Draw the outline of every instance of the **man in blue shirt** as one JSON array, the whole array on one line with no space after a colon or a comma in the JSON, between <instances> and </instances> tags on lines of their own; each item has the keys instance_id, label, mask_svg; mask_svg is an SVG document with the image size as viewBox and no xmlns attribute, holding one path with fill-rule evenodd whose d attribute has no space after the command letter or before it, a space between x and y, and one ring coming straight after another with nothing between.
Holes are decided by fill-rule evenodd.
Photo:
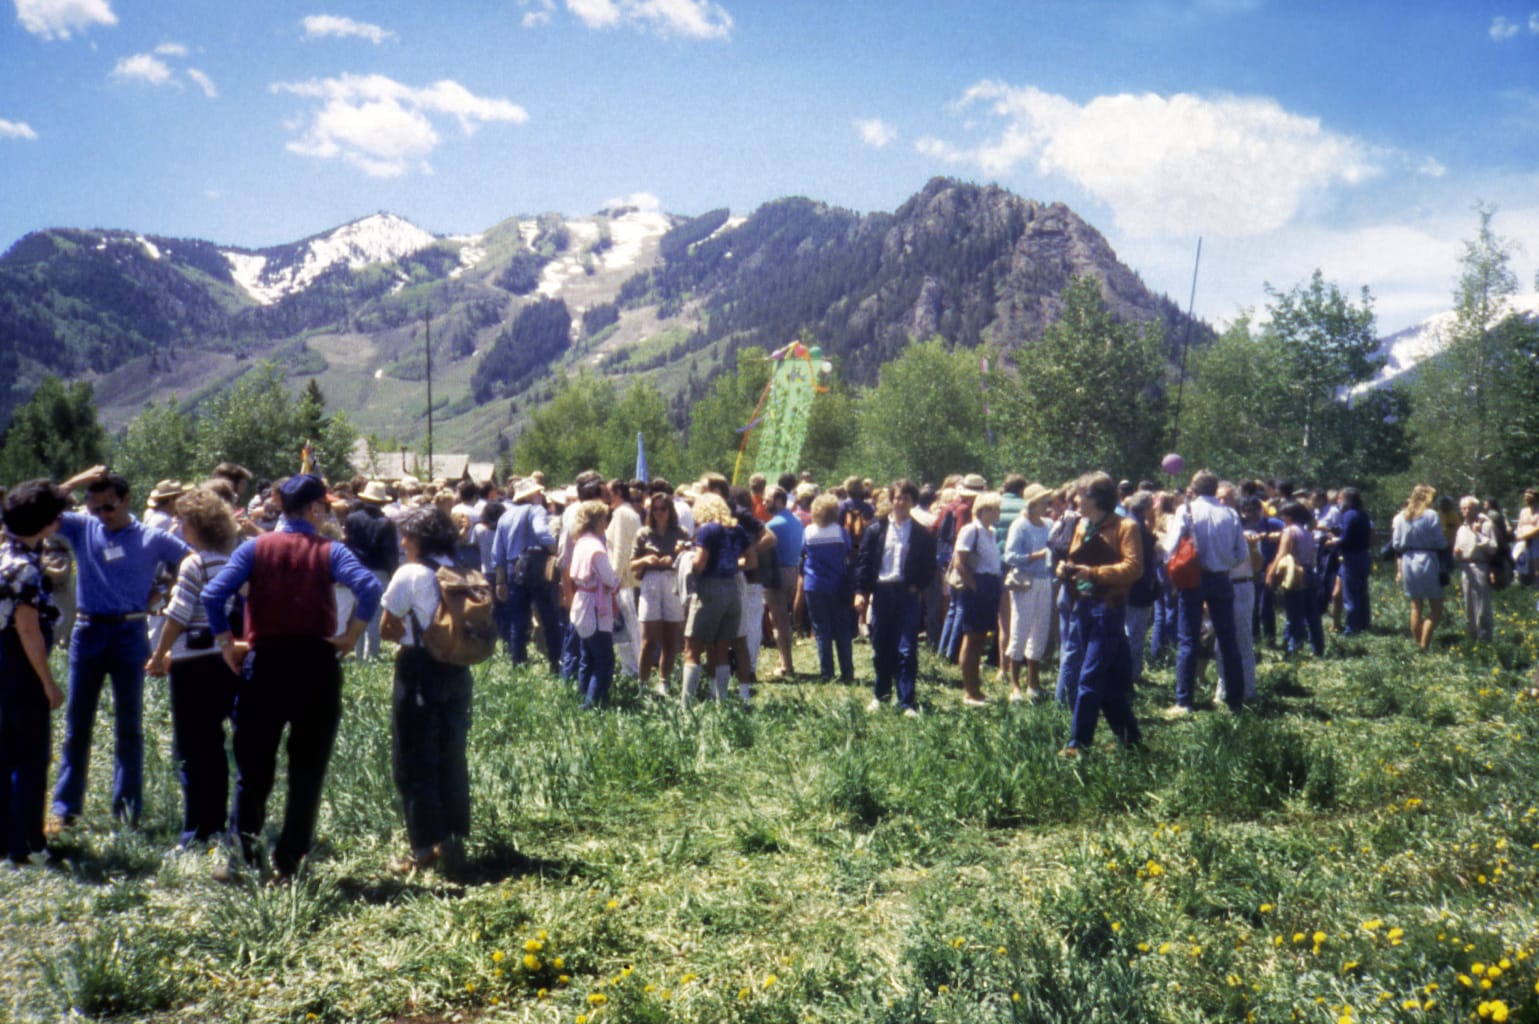
<instances>
[{"instance_id":1,"label":"man in blue shirt","mask_svg":"<svg viewBox=\"0 0 1539 1024\"><path fill-rule=\"evenodd\" d=\"M100 465L76 475L62 485L66 492L85 485L87 514L65 512L58 532L74 549L77 566L77 617L70 641L66 730L59 775L53 799L53 831L71 826L81 813L94 723L103 683L110 675L113 695L115 730L115 757L112 798L113 816L135 824L142 810L142 699L144 668L150 653L146 627L147 611L161 567L174 570L190 549L173 535L139 524L130 510L128 482Z\"/></svg>"},{"instance_id":2,"label":"man in blue shirt","mask_svg":"<svg viewBox=\"0 0 1539 1024\"><path fill-rule=\"evenodd\" d=\"M497 600L508 605L509 636L508 644L514 666L527 662L533 612L538 611L552 670L557 671L560 667L562 628L559 623L551 586L545 579L545 563L554 553L556 542L545 506L543 487L532 479L525 479L514 491L512 503L497 522L492 548Z\"/></svg>"},{"instance_id":3,"label":"man in blue shirt","mask_svg":"<svg viewBox=\"0 0 1539 1024\"><path fill-rule=\"evenodd\" d=\"M1188 504L1171 518L1163 546L1167 552L1174 552L1184 531L1192 535L1201 569L1200 585L1194 589L1178 591L1178 648L1176 670L1176 702L1166 713L1172 718L1191 713L1193 705L1203 612L1205 605L1212 623L1225 680L1243 680L1245 676L1236 633L1233 570L1249 559L1249 549L1238 513L1217 501L1219 481L1210 470L1200 470L1191 481ZM1224 695L1231 710L1240 710L1244 700L1244 686L1228 686Z\"/></svg>"},{"instance_id":4,"label":"man in blue shirt","mask_svg":"<svg viewBox=\"0 0 1539 1024\"><path fill-rule=\"evenodd\" d=\"M789 494L778 486L769 492L766 505L771 514L765 526L776 538L774 550L777 567L776 585L774 589L766 589L766 605L774 631L780 662L778 674L788 678L794 675L792 655L793 643L791 609L795 596L804 539L804 528L789 507Z\"/></svg>"}]
</instances>

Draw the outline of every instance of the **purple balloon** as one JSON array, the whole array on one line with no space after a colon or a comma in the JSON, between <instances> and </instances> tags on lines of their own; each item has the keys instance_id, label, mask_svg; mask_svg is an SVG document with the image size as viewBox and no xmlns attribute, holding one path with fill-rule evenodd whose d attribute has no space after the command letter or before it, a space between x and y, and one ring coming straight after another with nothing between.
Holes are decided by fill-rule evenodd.
<instances>
[{"instance_id":1,"label":"purple balloon","mask_svg":"<svg viewBox=\"0 0 1539 1024\"><path fill-rule=\"evenodd\" d=\"M1179 454L1171 453L1163 457L1161 465L1164 472L1170 475L1176 475L1182 472L1184 468L1184 459Z\"/></svg>"}]
</instances>

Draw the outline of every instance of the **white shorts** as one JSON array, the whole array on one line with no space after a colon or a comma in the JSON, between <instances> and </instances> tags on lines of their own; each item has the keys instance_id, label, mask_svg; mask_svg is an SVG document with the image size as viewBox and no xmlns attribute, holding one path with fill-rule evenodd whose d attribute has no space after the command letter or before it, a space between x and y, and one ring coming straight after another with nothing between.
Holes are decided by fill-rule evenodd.
<instances>
[{"instance_id":1,"label":"white shorts","mask_svg":"<svg viewBox=\"0 0 1539 1024\"><path fill-rule=\"evenodd\" d=\"M685 621L684 608L677 589L677 577L672 570L653 570L642 576L638 609L638 618L642 623L657 621L676 623Z\"/></svg>"}]
</instances>

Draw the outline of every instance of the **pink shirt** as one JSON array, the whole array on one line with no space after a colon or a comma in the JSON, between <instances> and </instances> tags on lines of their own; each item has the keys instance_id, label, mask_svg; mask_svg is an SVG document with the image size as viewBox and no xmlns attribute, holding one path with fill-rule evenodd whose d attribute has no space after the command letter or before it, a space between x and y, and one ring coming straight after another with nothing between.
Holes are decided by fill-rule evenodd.
<instances>
[{"instance_id":1,"label":"pink shirt","mask_svg":"<svg viewBox=\"0 0 1539 1024\"><path fill-rule=\"evenodd\" d=\"M604 537L590 533L584 533L576 540L572 553L570 572L576 590L570 609L570 620L581 637L591 636L595 631L612 632L614 623L614 596L619 588L619 580L608 557Z\"/></svg>"}]
</instances>

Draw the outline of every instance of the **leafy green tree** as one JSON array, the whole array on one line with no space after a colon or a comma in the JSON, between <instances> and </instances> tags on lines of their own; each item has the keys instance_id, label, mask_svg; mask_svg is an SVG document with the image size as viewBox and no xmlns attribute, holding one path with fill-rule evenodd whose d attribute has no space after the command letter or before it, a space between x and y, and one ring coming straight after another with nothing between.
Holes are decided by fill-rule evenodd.
<instances>
[{"instance_id":1,"label":"leafy green tree","mask_svg":"<svg viewBox=\"0 0 1539 1024\"><path fill-rule=\"evenodd\" d=\"M197 456L197 426L194 420L171 399L162 404L151 402L127 426L114 444L113 468L129 480L135 494L146 494L160 479L173 478L189 482L201 479L213 466L200 466Z\"/></svg>"},{"instance_id":2,"label":"leafy green tree","mask_svg":"<svg viewBox=\"0 0 1539 1024\"><path fill-rule=\"evenodd\" d=\"M1517 278L1511 269L1516 243L1494 233L1493 208L1477 206L1479 222L1475 237L1465 243L1455 293L1454 319L1442 352L1418 366L1412 389L1412 431L1418 453L1415 472L1452 490L1481 494L1505 493L1520 486L1534 465L1533 434L1526 431L1536 390L1533 325L1511 313L1508 299L1517 289Z\"/></svg>"},{"instance_id":3,"label":"leafy green tree","mask_svg":"<svg viewBox=\"0 0 1539 1024\"><path fill-rule=\"evenodd\" d=\"M861 453L870 472L880 480L903 476L939 483L948 473L976 471L983 467L982 454L986 446L981 374L975 351L949 350L943 340L937 338L908 346L897 360L883 366L877 386L861 399L857 418Z\"/></svg>"},{"instance_id":4,"label":"leafy green tree","mask_svg":"<svg viewBox=\"0 0 1539 1024\"><path fill-rule=\"evenodd\" d=\"M1163 330L1159 323L1138 325L1117 320L1103 300L1099 281L1081 276L1064 288L1062 315L1045 331L1041 341L1014 353L1015 375L996 374L989 401L998 409L999 458L1002 468L1016 469L1046 480L1061 479L1094 467L1129 478L1149 473L1156 464L1165 421Z\"/></svg>"},{"instance_id":5,"label":"leafy green tree","mask_svg":"<svg viewBox=\"0 0 1539 1024\"><path fill-rule=\"evenodd\" d=\"M634 379L611 408L604 426L606 445L598 467L606 476L630 478L634 474L636 458L636 438L639 432L644 440L649 474L674 481L684 465L677 430L669 420L665 401L654 387L638 379Z\"/></svg>"},{"instance_id":6,"label":"leafy green tree","mask_svg":"<svg viewBox=\"0 0 1539 1024\"><path fill-rule=\"evenodd\" d=\"M1178 447L1192 466L1206 466L1226 475L1252 477L1292 472L1298 451L1291 427L1291 405L1284 385L1287 369L1284 352L1253 330L1249 314L1234 321L1211 345L1191 353L1190 374L1182 407Z\"/></svg>"},{"instance_id":7,"label":"leafy green tree","mask_svg":"<svg viewBox=\"0 0 1539 1024\"><path fill-rule=\"evenodd\" d=\"M1356 305L1333 283L1327 283L1317 268L1307 285L1299 285L1285 293L1266 287L1271 301L1264 341L1279 348L1284 355L1286 375L1283 381L1295 426L1287 433L1299 446L1298 474L1306 478L1316 478L1352 439L1329 429L1329 423L1351 423L1334 413L1341 393L1371 380L1381 367L1371 294L1364 288Z\"/></svg>"},{"instance_id":8,"label":"leafy green tree","mask_svg":"<svg viewBox=\"0 0 1539 1024\"><path fill-rule=\"evenodd\" d=\"M572 378L563 378L555 395L533 415L530 423L516 441L514 467L522 475L540 469L552 483L571 479L582 470L599 468L607 448L612 447L606 435L605 422L616 402L614 383L585 371Z\"/></svg>"},{"instance_id":9,"label":"leafy green tree","mask_svg":"<svg viewBox=\"0 0 1539 1024\"><path fill-rule=\"evenodd\" d=\"M88 382L79 381L66 385L57 376L46 376L28 401L16 410L0 441L0 481L7 485L38 477L62 479L84 468L106 461L107 435L97 420L93 389Z\"/></svg>"},{"instance_id":10,"label":"leafy green tree","mask_svg":"<svg viewBox=\"0 0 1539 1024\"><path fill-rule=\"evenodd\" d=\"M289 390L282 370L275 364L267 361L252 368L230 387L209 399L197 411L197 465L211 467L224 460L243 464L259 476L275 478L297 472L304 442L312 441L322 471L332 478L344 478L352 473L347 459L357 434L343 415L321 416L313 403L301 420L304 399L297 400ZM319 436L309 436L305 431L317 428Z\"/></svg>"},{"instance_id":11,"label":"leafy green tree","mask_svg":"<svg viewBox=\"0 0 1539 1024\"><path fill-rule=\"evenodd\" d=\"M802 468L813 473L817 480L830 480L852 474L858 467L852 464L858 448L858 414L861 394L850 383L838 377L838 360L834 360L835 368L825 391L814 396L801 458Z\"/></svg>"}]
</instances>

